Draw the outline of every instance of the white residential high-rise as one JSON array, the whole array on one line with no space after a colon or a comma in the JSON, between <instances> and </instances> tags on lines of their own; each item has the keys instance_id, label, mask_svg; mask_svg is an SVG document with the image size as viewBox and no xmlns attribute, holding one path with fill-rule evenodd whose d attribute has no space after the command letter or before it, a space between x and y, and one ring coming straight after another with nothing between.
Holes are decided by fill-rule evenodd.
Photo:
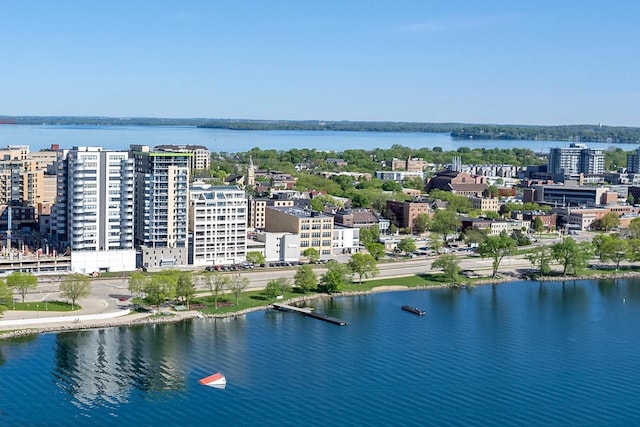
<instances>
[{"instance_id":1,"label":"white residential high-rise","mask_svg":"<svg viewBox=\"0 0 640 427\"><path fill-rule=\"evenodd\" d=\"M589 149L583 144L571 143L569 148L551 148L548 160L548 171L555 175L562 175L567 176L580 173L589 174L602 174L604 171L604 155L601 149Z\"/></svg>"},{"instance_id":2,"label":"white residential high-rise","mask_svg":"<svg viewBox=\"0 0 640 427\"><path fill-rule=\"evenodd\" d=\"M189 247L189 264L211 266L238 263L246 259L247 214L247 201L245 192L237 187L227 186L212 186L199 181L190 186L190 202L189 229L193 239Z\"/></svg>"},{"instance_id":3,"label":"white residential high-rise","mask_svg":"<svg viewBox=\"0 0 640 427\"><path fill-rule=\"evenodd\" d=\"M129 153L135 163L135 242L142 252L142 268L154 268L187 265L188 259L187 247L188 215L188 186L189 182L191 153L152 151L148 146L133 145Z\"/></svg>"},{"instance_id":4,"label":"white residential high-rise","mask_svg":"<svg viewBox=\"0 0 640 427\"><path fill-rule=\"evenodd\" d=\"M131 271L135 269L134 230L133 214L134 204L134 185L133 163L126 152L105 151L100 147L75 147L71 150L64 150L58 163L57 196L53 229L56 239L63 248L70 248L72 256L72 268L73 272L91 273L95 271Z\"/></svg>"}]
</instances>

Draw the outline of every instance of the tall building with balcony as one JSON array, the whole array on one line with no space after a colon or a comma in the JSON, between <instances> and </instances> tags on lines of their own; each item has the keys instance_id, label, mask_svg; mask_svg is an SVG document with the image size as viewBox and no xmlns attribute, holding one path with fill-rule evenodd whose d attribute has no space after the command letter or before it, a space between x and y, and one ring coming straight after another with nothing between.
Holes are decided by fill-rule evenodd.
<instances>
[{"instance_id":1,"label":"tall building with balcony","mask_svg":"<svg viewBox=\"0 0 640 427\"><path fill-rule=\"evenodd\" d=\"M52 228L56 240L63 249L70 248L72 257L72 272L91 273L95 271L130 271L135 269L134 228L134 175L133 162L128 156L128 152L107 151L99 147L75 147L70 150L64 150L58 163L57 186L57 197Z\"/></svg>"},{"instance_id":2,"label":"tall building with balcony","mask_svg":"<svg viewBox=\"0 0 640 427\"><path fill-rule=\"evenodd\" d=\"M640 148L627 154L627 173L632 173L636 174L640 173Z\"/></svg>"},{"instance_id":3,"label":"tall building with balcony","mask_svg":"<svg viewBox=\"0 0 640 427\"><path fill-rule=\"evenodd\" d=\"M209 169L210 165L210 152L206 147L198 145L162 145L154 147L156 151L172 152L179 153L187 153L193 155L190 157L189 166L192 169Z\"/></svg>"},{"instance_id":4,"label":"tall building with balcony","mask_svg":"<svg viewBox=\"0 0 640 427\"><path fill-rule=\"evenodd\" d=\"M567 176L581 174L600 174L604 173L604 155L601 149L589 149L586 145L582 144L573 143L567 148L551 148L548 159L548 171L555 176Z\"/></svg>"},{"instance_id":5,"label":"tall building with balcony","mask_svg":"<svg viewBox=\"0 0 640 427\"><path fill-rule=\"evenodd\" d=\"M208 266L234 264L246 260L247 232L247 201L245 192L238 187L228 186L212 186L199 181L191 185L190 193L189 229L192 240L189 246L189 264Z\"/></svg>"},{"instance_id":6,"label":"tall building with balcony","mask_svg":"<svg viewBox=\"0 0 640 427\"><path fill-rule=\"evenodd\" d=\"M135 174L135 242L141 253L141 267L148 268L170 267L188 264L188 190L190 171L191 153L163 151L153 151L146 145L132 145L128 155L134 160Z\"/></svg>"}]
</instances>

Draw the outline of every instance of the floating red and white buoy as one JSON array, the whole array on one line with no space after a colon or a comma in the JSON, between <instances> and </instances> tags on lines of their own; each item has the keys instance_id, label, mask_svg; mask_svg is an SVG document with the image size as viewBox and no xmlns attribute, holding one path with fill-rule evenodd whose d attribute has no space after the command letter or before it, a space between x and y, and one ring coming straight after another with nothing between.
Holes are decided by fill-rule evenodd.
<instances>
[{"instance_id":1,"label":"floating red and white buoy","mask_svg":"<svg viewBox=\"0 0 640 427\"><path fill-rule=\"evenodd\" d=\"M222 373L218 372L207 377L200 379L199 383L203 385L218 388L224 388L226 385L226 378Z\"/></svg>"}]
</instances>

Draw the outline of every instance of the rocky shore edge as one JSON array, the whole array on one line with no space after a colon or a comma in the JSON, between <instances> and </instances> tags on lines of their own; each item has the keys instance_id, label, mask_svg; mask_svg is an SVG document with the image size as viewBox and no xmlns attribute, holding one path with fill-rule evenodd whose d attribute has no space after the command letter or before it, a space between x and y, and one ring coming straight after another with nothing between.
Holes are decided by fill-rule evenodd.
<instances>
[{"instance_id":1,"label":"rocky shore edge","mask_svg":"<svg viewBox=\"0 0 640 427\"><path fill-rule=\"evenodd\" d=\"M8 339L40 334L62 332L72 332L84 330L118 327L128 327L153 324L173 323L200 317L211 319L221 319L239 317L252 312L261 311L271 308L271 304L254 307L234 312L218 314L209 314L205 315L198 312L183 313L164 316L151 316L130 320L123 319L101 323L62 325L48 327L20 329L10 331L0 332L0 339ZM485 285L501 284L519 280L552 282L553 281L562 282L580 280L591 280L629 278L640 278L640 270L630 272L616 272L573 276L503 277L493 279L479 280L470 287ZM287 304L292 304L328 298L348 297L387 292L440 289L451 287L451 285L439 285L408 287L400 285L396 286L389 286L359 291L347 291L331 294L322 293L301 296L286 300Z\"/></svg>"}]
</instances>

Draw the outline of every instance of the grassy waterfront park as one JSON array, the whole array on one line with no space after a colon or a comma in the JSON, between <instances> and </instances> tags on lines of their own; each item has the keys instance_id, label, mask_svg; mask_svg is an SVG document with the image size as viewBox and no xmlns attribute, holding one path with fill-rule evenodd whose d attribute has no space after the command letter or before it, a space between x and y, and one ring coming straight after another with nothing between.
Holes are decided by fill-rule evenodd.
<instances>
[{"instance_id":1,"label":"grassy waterfront park","mask_svg":"<svg viewBox=\"0 0 640 427\"><path fill-rule=\"evenodd\" d=\"M428 256L385 256L376 262L370 254L363 253L343 259L341 263L334 261L281 268L264 267L227 271L200 271L166 270L155 272L135 272L115 275L107 274L98 278L86 279L91 284L89 293L73 306L67 295L55 290L55 281L40 278L36 287L30 289L23 303L18 292L13 292L13 298L4 303L5 318L16 319L8 313L20 311L26 313L19 318L45 318L42 313L73 312L79 315L113 312L128 308L132 312L109 321L108 325L128 324L142 319L153 322L156 314L165 319L192 317L198 312L206 316L225 317L265 308L276 302L300 303L306 300L372 292L449 287L472 287L477 285L525 279L536 280L573 280L581 278L628 277L638 275L637 257L633 245L627 245L626 258L621 257L618 245L615 253L607 255L607 246L620 241L616 235L598 233L581 237L582 242L576 242L570 237L552 241L544 235L538 235L537 243L515 247L507 235L499 239L486 238L493 244L478 248L477 254L466 251ZM104 327L106 323L86 321L76 326L81 327Z\"/></svg>"}]
</instances>

